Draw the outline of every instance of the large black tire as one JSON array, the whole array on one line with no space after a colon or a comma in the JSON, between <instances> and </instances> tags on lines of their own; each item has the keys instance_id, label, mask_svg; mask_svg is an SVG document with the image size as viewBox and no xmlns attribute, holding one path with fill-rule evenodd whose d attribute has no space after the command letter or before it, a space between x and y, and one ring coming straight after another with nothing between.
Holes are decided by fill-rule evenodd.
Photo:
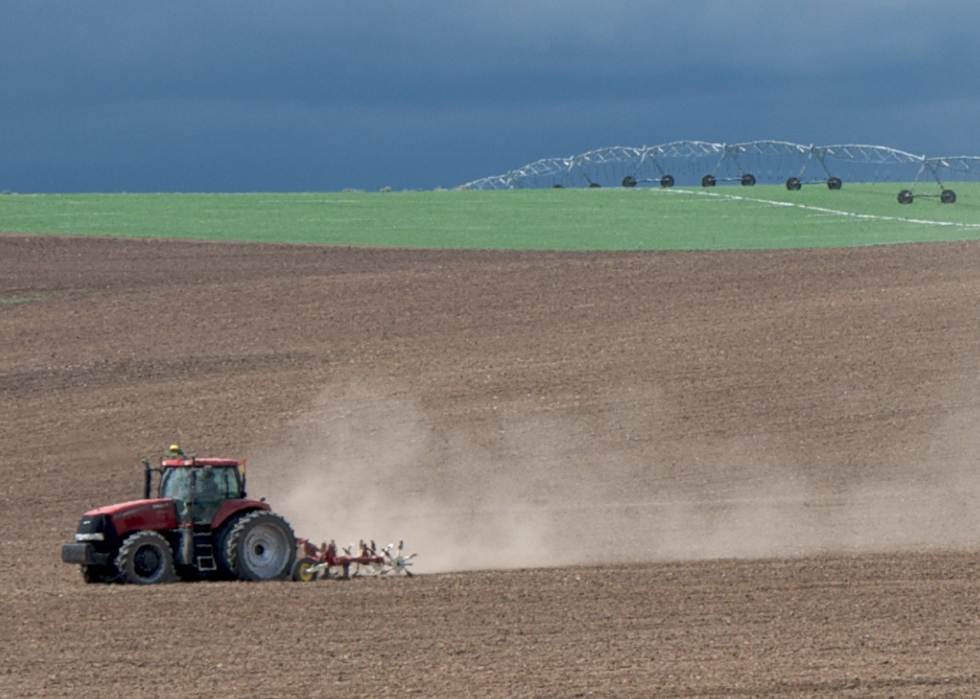
<instances>
[{"instance_id":1,"label":"large black tire","mask_svg":"<svg viewBox=\"0 0 980 699\"><path fill-rule=\"evenodd\" d=\"M163 536L154 531L140 531L129 536L121 546L115 560L115 564L122 582L126 583L147 585L170 582L174 580L174 564L171 546Z\"/></svg>"},{"instance_id":2,"label":"large black tire","mask_svg":"<svg viewBox=\"0 0 980 699\"><path fill-rule=\"evenodd\" d=\"M716 178L712 175L709 174L704 176L701 181L702 187L708 188L716 186Z\"/></svg>"},{"instance_id":3,"label":"large black tire","mask_svg":"<svg viewBox=\"0 0 980 699\"><path fill-rule=\"evenodd\" d=\"M228 540L237 523L249 513L240 513L231 516L214 531L212 544L215 557L215 562L217 569L217 576L222 579L229 580L237 579L237 574L233 562L229 560L228 547Z\"/></svg>"},{"instance_id":4,"label":"large black tire","mask_svg":"<svg viewBox=\"0 0 980 699\"><path fill-rule=\"evenodd\" d=\"M792 191L797 191L801 189L802 183L799 177L791 177L787 179L785 186L787 190Z\"/></svg>"},{"instance_id":5,"label":"large black tire","mask_svg":"<svg viewBox=\"0 0 980 699\"><path fill-rule=\"evenodd\" d=\"M914 196L911 190L904 189L900 191L898 195L897 199L900 204L909 204L913 202Z\"/></svg>"},{"instance_id":6,"label":"large black tire","mask_svg":"<svg viewBox=\"0 0 980 699\"><path fill-rule=\"evenodd\" d=\"M85 583L103 583L110 582L116 578L117 574L116 570L111 566L85 565L81 565L81 572Z\"/></svg>"},{"instance_id":7,"label":"large black tire","mask_svg":"<svg viewBox=\"0 0 980 699\"><path fill-rule=\"evenodd\" d=\"M669 174L661 176L659 183L662 188L669 188L674 186L675 180L673 176Z\"/></svg>"},{"instance_id":8,"label":"large black tire","mask_svg":"<svg viewBox=\"0 0 980 699\"><path fill-rule=\"evenodd\" d=\"M756 179L754 175L750 173L746 173L741 176L740 181L741 186L750 187L756 185Z\"/></svg>"},{"instance_id":9,"label":"large black tire","mask_svg":"<svg viewBox=\"0 0 980 699\"><path fill-rule=\"evenodd\" d=\"M956 195L954 191L950 189L945 189L941 191L940 199L941 203L947 204L956 202Z\"/></svg>"},{"instance_id":10,"label":"large black tire","mask_svg":"<svg viewBox=\"0 0 980 699\"><path fill-rule=\"evenodd\" d=\"M631 175L627 175L622 181L622 186L626 188L632 188L637 186L637 180Z\"/></svg>"},{"instance_id":11,"label":"large black tire","mask_svg":"<svg viewBox=\"0 0 980 699\"><path fill-rule=\"evenodd\" d=\"M224 554L226 563L239 580L254 581L283 580L291 575L296 553L295 536L291 527L285 519L279 515L268 511L256 511L247 514L238 520L227 537Z\"/></svg>"},{"instance_id":12,"label":"large black tire","mask_svg":"<svg viewBox=\"0 0 980 699\"><path fill-rule=\"evenodd\" d=\"M842 180L837 177L830 177L827 181L827 185L830 190L840 190L842 187Z\"/></svg>"}]
</instances>

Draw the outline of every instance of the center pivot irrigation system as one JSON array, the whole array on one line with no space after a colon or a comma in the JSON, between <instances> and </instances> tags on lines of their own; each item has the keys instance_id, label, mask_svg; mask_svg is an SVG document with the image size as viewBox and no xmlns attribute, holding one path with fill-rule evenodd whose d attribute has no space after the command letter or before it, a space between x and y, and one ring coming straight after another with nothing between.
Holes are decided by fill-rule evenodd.
<instances>
[{"instance_id":1,"label":"center pivot irrigation system","mask_svg":"<svg viewBox=\"0 0 980 699\"><path fill-rule=\"evenodd\" d=\"M726 182L751 187L758 183L784 183L788 191L800 191L804 185L824 184L831 190L840 190L845 182L905 184L896 197L899 203L908 204L921 197L938 198L943 204L956 202L956 194L944 182L959 181L980 181L980 156L926 157L888 147L862 144L806 145L782 141L762 140L735 144L727 144L698 141L677 141L655 146L602 148L571 157L542 159L501 175L487 177L464 184L459 188L477 190L500 189L622 186L632 188L643 185L667 188L677 185L711 188ZM938 184L938 191L916 192L922 181Z\"/></svg>"}]
</instances>

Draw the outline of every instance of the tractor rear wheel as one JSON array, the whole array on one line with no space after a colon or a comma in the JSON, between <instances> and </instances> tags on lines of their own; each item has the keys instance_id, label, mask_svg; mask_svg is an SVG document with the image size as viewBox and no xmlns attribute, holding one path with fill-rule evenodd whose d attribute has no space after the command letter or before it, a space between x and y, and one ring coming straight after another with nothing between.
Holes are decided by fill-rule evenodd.
<instances>
[{"instance_id":1,"label":"tractor rear wheel","mask_svg":"<svg viewBox=\"0 0 980 699\"><path fill-rule=\"evenodd\" d=\"M122 582L143 585L171 582L174 578L174 566L171 546L162 535L153 531L140 531L129 536L121 546L115 560Z\"/></svg>"},{"instance_id":2,"label":"tractor rear wheel","mask_svg":"<svg viewBox=\"0 0 980 699\"><path fill-rule=\"evenodd\" d=\"M230 517L215 530L213 536L213 547L218 575L221 579L230 580L238 579L233 560L229 560L228 547L228 542L231 534L237 524L245 514L239 513Z\"/></svg>"},{"instance_id":3,"label":"tractor rear wheel","mask_svg":"<svg viewBox=\"0 0 980 699\"><path fill-rule=\"evenodd\" d=\"M291 527L285 519L279 515L268 511L256 511L248 514L239 519L227 537L225 548L225 561L240 580L255 581L280 580L288 578L291 574L296 552L295 536Z\"/></svg>"}]
</instances>

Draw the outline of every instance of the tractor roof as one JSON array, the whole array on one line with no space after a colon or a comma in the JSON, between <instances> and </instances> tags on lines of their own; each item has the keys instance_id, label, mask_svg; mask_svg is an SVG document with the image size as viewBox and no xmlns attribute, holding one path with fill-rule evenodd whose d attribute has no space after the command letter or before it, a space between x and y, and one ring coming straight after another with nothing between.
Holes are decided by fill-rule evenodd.
<instances>
[{"instance_id":1,"label":"tractor roof","mask_svg":"<svg viewBox=\"0 0 980 699\"><path fill-rule=\"evenodd\" d=\"M236 467L244 463L238 460L217 458L209 458L194 457L182 459L162 459L162 467L192 467L209 466L219 468L225 468Z\"/></svg>"}]
</instances>

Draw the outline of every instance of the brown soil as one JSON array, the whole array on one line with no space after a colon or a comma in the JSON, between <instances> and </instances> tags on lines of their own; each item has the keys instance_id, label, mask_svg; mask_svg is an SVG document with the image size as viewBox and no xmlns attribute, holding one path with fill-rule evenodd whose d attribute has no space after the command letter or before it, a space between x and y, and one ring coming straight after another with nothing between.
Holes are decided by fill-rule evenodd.
<instances>
[{"instance_id":1,"label":"brown soil","mask_svg":"<svg viewBox=\"0 0 980 699\"><path fill-rule=\"evenodd\" d=\"M0 696L201 697L343 696L508 697L972 697L980 694L979 476L975 461L980 413L980 244L955 244L793 252L573 254L380 250L7 236L0 236L0 492L4 493L0 559ZM85 509L134 497L141 488L137 457L156 455L173 440L201 454L249 457L251 494L265 496L305 537L398 539L419 553L416 578L268 584L209 583L157 586L88 585L59 555Z\"/></svg>"}]
</instances>

